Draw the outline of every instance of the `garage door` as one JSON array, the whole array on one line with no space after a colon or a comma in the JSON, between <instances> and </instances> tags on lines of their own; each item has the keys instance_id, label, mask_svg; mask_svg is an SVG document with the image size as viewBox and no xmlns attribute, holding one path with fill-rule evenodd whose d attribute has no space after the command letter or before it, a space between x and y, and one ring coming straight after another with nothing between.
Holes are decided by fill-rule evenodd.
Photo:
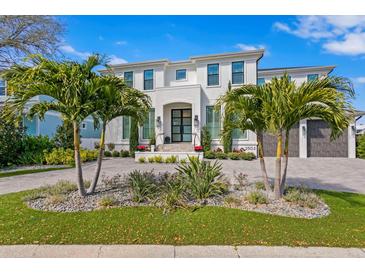
<instances>
[{"instance_id":1,"label":"garage door","mask_svg":"<svg viewBox=\"0 0 365 274\"><path fill-rule=\"evenodd\" d=\"M292 128L289 134L289 156L292 157L299 157L299 124L298 124ZM276 155L276 137L272 135L264 133L263 137L264 153L265 156L270 157L275 157ZM283 139L283 146L285 141L285 140L285 136Z\"/></svg>"},{"instance_id":2,"label":"garage door","mask_svg":"<svg viewBox=\"0 0 365 274\"><path fill-rule=\"evenodd\" d=\"M331 141L330 138L331 131L326 122L319 120L307 120L307 131L308 129L307 138L307 157L348 157L348 133L347 128L343 134L339 136L336 140Z\"/></svg>"}]
</instances>

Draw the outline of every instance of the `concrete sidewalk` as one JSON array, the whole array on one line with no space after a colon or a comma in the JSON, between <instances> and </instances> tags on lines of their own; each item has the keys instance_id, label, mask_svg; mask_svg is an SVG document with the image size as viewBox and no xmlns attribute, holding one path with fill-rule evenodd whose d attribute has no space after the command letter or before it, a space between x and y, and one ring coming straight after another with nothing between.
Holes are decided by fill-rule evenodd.
<instances>
[{"instance_id":1,"label":"concrete sidewalk","mask_svg":"<svg viewBox=\"0 0 365 274\"><path fill-rule=\"evenodd\" d=\"M6 245L0 247L0 258L365 258L365 249L355 248L351 248L303 247L292 247L280 246L276 247L256 246L183 246L161 245Z\"/></svg>"}]
</instances>

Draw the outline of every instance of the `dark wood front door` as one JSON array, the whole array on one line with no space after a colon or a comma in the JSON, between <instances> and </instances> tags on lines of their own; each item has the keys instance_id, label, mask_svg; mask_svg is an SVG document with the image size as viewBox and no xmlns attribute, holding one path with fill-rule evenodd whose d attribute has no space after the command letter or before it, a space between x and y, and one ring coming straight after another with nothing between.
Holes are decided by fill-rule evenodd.
<instances>
[{"instance_id":1,"label":"dark wood front door","mask_svg":"<svg viewBox=\"0 0 365 274\"><path fill-rule=\"evenodd\" d=\"M171 128L172 142L191 142L192 140L192 109L172 109L171 112Z\"/></svg>"}]
</instances>

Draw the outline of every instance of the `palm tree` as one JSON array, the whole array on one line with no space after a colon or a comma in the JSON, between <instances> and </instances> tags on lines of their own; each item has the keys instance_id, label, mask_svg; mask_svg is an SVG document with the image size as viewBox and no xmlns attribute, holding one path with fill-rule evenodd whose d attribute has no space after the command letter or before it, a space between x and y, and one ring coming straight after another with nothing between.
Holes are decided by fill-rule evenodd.
<instances>
[{"instance_id":1,"label":"palm tree","mask_svg":"<svg viewBox=\"0 0 365 274\"><path fill-rule=\"evenodd\" d=\"M265 87L253 85L243 85L242 87L227 91L227 92L218 99L216 106L218 110L223 104L225 115L229 115L230 119L225 119L226 123L222 133L223 137L227 134L231 134L233 129L238 128L242 130L250 130L256 133L258 145L258 153L263 180L267 192L271 192L271 188L268 179L264 157L263 138L263 133L266 129L265 121L262 110L263 105L261 99L262 95L265 91Z\"/></svg>"},{"instance_id":2,"label":"palm tree","mask_svg":"<svg viewBox=\"0 0 365 274\"><path fill-rule=\"evenodd\" d=\"M151 106L150 100L149 96L135 89L128 87L121 78L114 76L103 76L99 80L101 88L98 94L98 98L95 102L97 111L93 114L94 119L101 121L102 127L96 170L93 180L88 191L89 195L94 192L99 178L105 146L105 137L106 125L113 119L119 116L129 116L136 120L138 123L142 123L146 116Z\"/></svg>"},{"instance_id":3,"label":"palm tree","mask_svg":"<svg viewBox=\"0 0 365 274\"><path fill-rule=\"evenodd\" d=\"M29 102L36 96L45 96L49 99L43 101L37 102L30 107L28 115L31 118L37 115L42 119L47 111L55 111L61 114L62 119L66 122L72 123L74 136L74 154L76 170L78 188L80 196L86 196L86 191L84 185L82 173L80 153L80 123L88 116L95 112L95 102L98 93L101 87L98 80L98 76L94 71L95 66L102 65L102 58L98 55L91 55L85 62L81 63L70 61L53 61L37 55L29 58L32 65L16 65L7 70L4 75L8 83L8 87L12 97L5 103L9 106L10 112L17 113L20 117ZM10 117L10 115L5 114L5 118Z\"/></svg>"},{"instance_id":4,"label":"palm tree","mask_svg":"<svg viewBox=\"0 0 365 274\"><path fill-rule=\"evenodd\" d=\"M301 120L315 117L324 120L329 126L331 130L331 140L335 139L347 128L352 117L352 107L349 101L354 95L354 91L350 81L341 77L325 77L312 81L305 82L294 89L291 88L291 84L288 83L289 77L285 75L280 79L273 79L272 83L274 87L281 87L286 99L286 111L284 114L284 130L285 134L284 155L284 171L279 185L276 190L276 197L282 197L285 187L289 156L289 132L291 128Z\"/></svg>"}]
</instances>

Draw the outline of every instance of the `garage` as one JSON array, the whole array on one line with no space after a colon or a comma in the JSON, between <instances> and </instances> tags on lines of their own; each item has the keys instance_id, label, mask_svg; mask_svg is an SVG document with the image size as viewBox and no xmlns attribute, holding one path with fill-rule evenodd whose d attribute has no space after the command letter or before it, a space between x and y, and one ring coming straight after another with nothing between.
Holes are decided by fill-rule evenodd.
<instances>
[{"instance_id":1,"label":"garage","mask_svg":"<svg viewBox=\"0 0 365 274\"><path fill-rule=\"evenodd\" d=\"M330 139L331 131L327 123L321 120L307 120L307 157L348 157L348 130L346 129L343 134L336 139L332 141Z\"/></svg>"},{"instance_id":2,"label":"garage","mask_svg":"<svg viewBox=\"0 0 365 274\"><path fill-rule=\"evenodd\" d=\"M289 134L289 156L292 157L299 157L299 124L298 124L292 128ZM264 153L265 157L275 157L276 155L276 137L272 135L266 133L263 135L263 139ZM284 135L283 142L283 147L285 142L285 137Z\"/></svg>"}]
</instances>

